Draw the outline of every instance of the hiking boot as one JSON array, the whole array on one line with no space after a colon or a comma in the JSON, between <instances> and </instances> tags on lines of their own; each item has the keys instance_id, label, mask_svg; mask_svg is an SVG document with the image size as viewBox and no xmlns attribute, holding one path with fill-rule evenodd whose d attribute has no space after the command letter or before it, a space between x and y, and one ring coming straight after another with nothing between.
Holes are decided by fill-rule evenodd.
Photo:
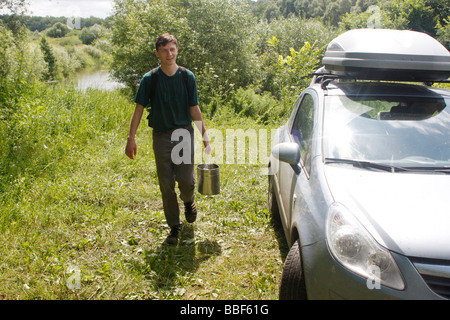
<instances>
[{"instance_id":1,"label":"hiking boot","mask_svg":"<svg viewBox=\"0 0 450 320\"><path fill-rule=\"evenodd\" d=\"M196 206L194 201L189 202L184 203L185 205L185 214L186 220L188 223L192 223L196 221L197 215L197 211Z\"/></svg>"},{"instance_id":2,"label":"hiking boot","mask_svg":"<svg viewBox=\"0 0 450 320\"><path fill-rule=\"evenodd\" d=\"M175 226L171 228L171 230L168 236L165 241L167 244L172 245L176 245L178 242L179 235L183 227L183 223L180 224Z\"/></svg>"}]
</instances>

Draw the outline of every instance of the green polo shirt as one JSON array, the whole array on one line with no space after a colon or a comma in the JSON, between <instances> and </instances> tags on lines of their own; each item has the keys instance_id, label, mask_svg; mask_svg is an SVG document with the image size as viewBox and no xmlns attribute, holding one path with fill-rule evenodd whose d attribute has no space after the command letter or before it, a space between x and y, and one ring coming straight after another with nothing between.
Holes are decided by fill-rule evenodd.
<instances>
[{"instance_id":1,"label":"green polo shirt","mask_svg":"<svg viewBox=\"0 0 450 320\"><path fill-rule=\"evenodd\" d=\"M185 126L192 123L192 119L190 115L189 108L199 104L198 99L197 86L195 76L191 71L187 70L188 80L188 91L180 69L172 76L168 76L158 67L158 81L154 98L150 105L151 78L152 78L151 72L145 74L141 82L134 101L149 109L149 126L158 131L165 131L173 129L180 126Z\"/></svg>"}]
</instances>

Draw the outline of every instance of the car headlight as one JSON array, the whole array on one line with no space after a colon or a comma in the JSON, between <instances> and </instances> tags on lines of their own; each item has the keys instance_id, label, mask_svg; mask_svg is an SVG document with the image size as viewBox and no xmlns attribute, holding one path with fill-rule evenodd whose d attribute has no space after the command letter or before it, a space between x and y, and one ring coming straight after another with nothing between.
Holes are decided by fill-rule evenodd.
<instances>
[{"instance_id":1,"label":"car headlight","mask_svg":"<svg viewBox=\"0 0 450 320\"><path fill-rule=\"evenodd\" d=\"M328 210L327 225L327 242L330 250L334 257L345 267L351 271L367 279L376 283L402 291L405 287L404 281L395 261L389 251L379 245L369 233L349 211L346 207L338 203L333 203Z\"/></svg>"}]
</instances>

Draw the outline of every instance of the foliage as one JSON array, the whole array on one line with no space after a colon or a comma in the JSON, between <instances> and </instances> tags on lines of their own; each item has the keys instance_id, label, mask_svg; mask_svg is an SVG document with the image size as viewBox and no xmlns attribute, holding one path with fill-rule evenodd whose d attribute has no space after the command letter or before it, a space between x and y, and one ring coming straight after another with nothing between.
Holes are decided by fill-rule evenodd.
<instances>
[{"instance_id":1,"label":"foliage","mask_svg":"<svg viewBox=\"0 0 450 320\"><path fill-rule=\"evenodd\" d=\"M291 18L277 20L270 23L262 21L256 25L256 32L258 35L257 49L258 55L262 55L266 52L272 50L269 45L269 41L274 37L279 40L277 46L277 52L280 54L285 55L289 54L291 48L298 50L307 42L312 43L316 43L318 47L325 48L331 40L338 35L337 31L324 25L321 21L314 19L304 19L296 17L289 17Z\"/></svg>"},{"instance_id":2,"label":"foliage","mask_svg":"<svg viewBox=\"0 0 450 320\"><path fill-rule=\"evenodd\" d=\"M188 29L187 36L183 43L182 62L201 73L208 72L204 67L207 62L215 71L221 86L232 84L239 87L244 86L252 82L257 66L255 53L256 40L253 36L253 28L256 22L247 6L242 1L234 0L190 0L184 2L187 12L186 16Z\"/></svg>"},{"instance_id":3,"label":"foliage","mask_svg":"<svg viewBox=\"0 0 450 320\"><path fill-rule=\"evenodd\" d=\"M261 82L261 86L264 90L272 92L276 97L289 104L295 99L302 90L308 86L310 80L310 76L320 65L320 59L323 53L324 48L318 47L316 42L312 46L309 42L305 42L298 52L295 48L290 48L289 54L284 55L279 52L280 40L275 37L267 41L269 49L264 56L264 60L263 69L268 76Z\"/></svg>"},{"instance_id":4,"label":"foliage","mask_svg":"<svg viewBox=\"0 0 450 320\"><path fill-rule=\"evenodd\" d=\"M100 25L96 24L94 26L88 27L83 28L79 37L81 40L83 44L89 45L93 43L95 39L101 38L105 31L103 29Z\"/></svg>"},{"instance_id":5,"label":"foliage","mask_svg":"<svg viewBox=\"0 0 450 320\"><path fill-rule=\"evenodd\" d=\"M239 87L229 100L229 104L235 114L239 116L246 117L256 120L257 123L270 124L276 123L281 119L285 119L289 113L290 107L282 104L269 92L258 93L252 88L244 89Z\"/></svg>"},{"instance_id":6,"label":"foliage","mask_svg":"<svg viewBox=\"0 0 450 320\"><path fill-rule=\"evenodd\" d=\"M154 45L157 35L167 32L173 32L176 30L182 30L182 25L175 15L174 10L170 9L168 0L159 1L158 3L151 1L115 0L115 6L114 21L112 30L113 58L112 68L114 76L131 88L136 88L142 76L157 64L157 59L154 53ZM178 31L177 35L182 41L182 35Z\"/></svg>"},{"instance_id":7,"label":"foliage","mask_svg":"<svg viewBox=\"0 0 450 320\"><path fill-rule=\"evenodd\" d=\"M23 14L26 10L26 0L0 0L0 10L6 10L13 14L19 15Z\"/></svg>"},{"instance_id":8,"label":"foliage","mask_svg":"<svg viewBox=\"0 0 450 320\"><path fill-rule=\"evenodd\" d=\"M14 44L12 35L10 31L5 29L4 27L0 26L0 100L2 105L8 97L9 93L7 80L10 73L11 66L10 61L10 56L12 48Z\"/></svg>"},{"instance_id":9,"label":"foliage","mask_svg":"<svg viewBox=\"0 0 450 320\"><path fill-rule=\"evenodd\" d=\"M375 6L382 10L384 15L383 26L388 27L413 30L426 32L432 35L436 34L434 19L436 18L441 24L445 24L445 20L450 14L450 0L334 0L328 1L320 0L260 0L251 2L252 11L258 19L267 21L271 23L276 20L285 19L291 17L300 17L304 19L315 18L320 18L327 24L336 27L341 23L349 29L348 25L367 27L367 19L362 19L367 15L360 16L360 14L366 12L371 6ZM363 20L365 21L356 21L352 19Z\"/></svg>"},{"instance_id":10,"label":"foliage","mask_svg":"<svg viewBox=\"0 0 450 320\"><path fill-rule=\"evenodd\" d=\"M38 48L33 44L29 43L26 31L22 26L14 30L9 30L0 25L0 71L1 75L0 80L0 119L8 120L10 114L14 112L18 109L18 102L22 98L23 92L32 91L34 85L41 77L44 67L44 62Z\"/></svg>"},{"instance_id":11,"label":"foliage","mask_svg":"<svg viewBox=\"0 0 450 320\"><path fill-rule=\"evenodd\" d=\"M57 21L46 33L46 35L53 38L61 38L65 36L70 31L69 27L65 24L58 22Z\"/></svg>"},{"instance_id":12,"label":"foliage","mask_svg":"<svg viewBox=\"0 0 450 320\"><path fill-rule=\"evenodd\" d=\"M282 19L294 17L298 17L303 19L318 18L322 18L327 23L331 25L336 26L342 16L347 13L354 12L364 12L371 5L377 4L378 0L333 0L329 1L321 0L259 0L251 2L251 4L253 13L261 20L265 20L271 22L277 19ZM383 2L386 0L380 0Z\"/></svg>"},{"instance_id":13,"label":"foliage","mask_svg":"<svg viewBox=\"0 0 450 320\"><path fill-rule=\"evenodd\" d=\"M426 0L425 2L426 6L430 7L432 8L437 19L440 24L447 24L448 19L447 19L450 15L450 0Z\"/></svg>"},{"instance_id":14,"label":"foliage","mask_svg":"<svg viewBox=\"0 0 450 320\"><path fill-rule=\"evenodd\" d=\"M155 169L149 128L142 125L137 137L140 148L137 160L131 162L123 153L124 143L134 106L119 92L88 91L84 94L68 86L37 86L33 95L25 95L20 107L22 111L0 126L0 238L3 244L0 253L4 258L1 265L0 296L6 299L96 299L120 300L127 299L276 299L279 277L283 260L266 205L267 180L260 172L264 165L221 165L221 196L211 197L197 194L198 220L194 225L185 225L179 246L169 247L162 245L168 229L165 223ZM241 129L265 129L251 121ZM210 121L207 126L212 129L223 130ZM234 123L240 122L240 117L233 115Z\"/></svg>"},{"instance_id":15,"label":"foliage","mask_svg":"<svg viewBox=\"0 0 450 320\"><path fill-rule=\"evenodd\" d=\"M376 5L363 12L359 12L347 13L343 18L340 24L343 29L348 30L358 28L374 27L379 28L407 30L413 30L430 34L431 36L435 36L439 28L437 24L440 20L439 16L435 13L438 7L434 9L428 5L426 1L422 0L390 0L392 1L380 2L381 6Z\"/></svg>"},{"instance_id":16,"label":"foliage","mask_svg":"<svg viewBox=\"0 0 450 320\"><path fill-rule=\"evenodd\" d=\"M137 160L131 161L124 156L124 143L133 109L129 93L89 90L81 92L64 83L46 84L41 79L62 80L89 66L108 63L109 54L114 53L113 69L117 77L134 89L143 74L155 66L154 42L159 33L170 32L176 34L180 44L179 63L193 70L197 77L202 108L209 129L226 137L227 130L241 130L244 136L248 133L273 130L285 121L294 100L310 80L309 74L318 67L327 43L345 29L374 26L418 29L433 33L448 46L450 13L447 0L379 0L276 0L243 1L239 0L115 0L115 16L104 20L89 19L84 31L71 30L60 38L46 38L37 32L30 34L19 22L25 22L41 31L66 22L64 18L8 16L0 26L0 231L2 263L0 267L0 298L13 299L275 299L285 250L284 240L270 219L266 203L267 179L262 173L266 163L262 158L257 164L221 165L221 194L214 197L198 195L199 221L184 228L179 246L172 248L161 245L167 233L160 197L149 128L141 125L137 138L140 147ZM17 14L24 10L23 0L0 1L0 9L7 5ZM92 43L88 36L96 23L103 26ZM80 285L77 289L70 286L75 267ZM111 39L106 28L111 27Z\"/></svg>"},{"instance_id":17,"label":"foliage","mask_svg":"<svg viewBox=\"0 0 450 320\"><path fill-rule=\"evenodd\" d=\"M47 65L47 70L43 75L44 80L51 80L55 79L56 73L56 58L52 50L45 37L42 37L40 47L43 53L44 60Z\"/></svg>"},{"instance_id":18,"label":"foliage","mask_svg":"<svg viewBox=\"0 0 450 320\"><path fill-rule=\"evenodd\" d=\"M235 0L211 0L205 1L189 0L140 1L134 0L117 0L115 4L114 26L112 32L112 41L115 46L113 65L114 75L134 89L144 74L157 65L158 61L154 53L154 42L159 35L166 32L175 33L178 39L180 50L178 62L188 68L196 72L199 77L209 72L210 67L214 68L216 74L223 87L228 83L244 85L251 81L254 64L253 47L255 42L249 36L250 32L249 28L253 25L252 17L242 2Z\"/></svg>"},{"instance_id":19,"label":"foliage","mask_svg":"<svg viewBox=\"0 0 450 320\"><path fill-rule=\"evenodd\" d=\"M68 18L66 17L55 17L47 16L43 17L37 16L31 16L19 15L18 18L21 23L28 29L33 32L36 31L40 32L50 28L57 23L67 24ZM96 24L101 25L108 28L111 26L111 16L104 19L96 17L90 17L88 18L80 17L80 29L87 28L92 26ZM6 22L10 19L10 15L0 15L0 21Z\"/></svg>"},{"instance_id":20,"label":"foliage","mask_svg":"<svg viewBox=\"0 0 450 320\"><path fill-rule=\"evenodd\" d=\"M280 54L278 61L278 66L279 72L276 73L281 76L279 81L282 87L294 88L298 90L308 85L304 83L304 78L307 77L320 66L321 48L317 48L314 43L312 46L309 42L306 42L302 48L298 51L293 48L290 49L290 54L284 57ZM310 78L306 79L309 84Z\"/></svg>"},{"instance_id":21,"label":"foliage","mask_svg":"<svg viewBox=\"0 0 450 320\"><path fill-rule=\"evenodd\" d=\"M450 49L450 17L449 15L448 20L444 20L445 24L443 27L439 21L437 27L438 28L437 33L437 37L449 51Z\"/></svg>"},{"instance_id":22,"label":"foliage","mask_svg":"<svg viewBox=\"0 0 450 320\"><path fill-rule=\"evenodd\" d=\"M436 18L433 10L431 7L427 6L424 0L393 0L386 3L383 7L383 27L394 29L402 29L413 30L427 33L435 37Z\"/></svg>"}]
</instances>

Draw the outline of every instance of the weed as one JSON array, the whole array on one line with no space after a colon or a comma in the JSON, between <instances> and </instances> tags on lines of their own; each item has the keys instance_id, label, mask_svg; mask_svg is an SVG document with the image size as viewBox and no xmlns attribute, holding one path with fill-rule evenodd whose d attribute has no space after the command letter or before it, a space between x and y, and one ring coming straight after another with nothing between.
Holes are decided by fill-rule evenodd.
<instances>
[{"instance_id":1,"label":"weed","mask_svg":"<svg viewBox=\"0 0 450 320\"><path fill-rule=\"evenodd\" d=\"M261 175L261 165L230 164L220 165L222 193L213 197L196 194L199 215L196 224L185 224L178 247L168 247L163 243L168 231L164 217L151 144L150 129L144 125L140 127L137 137L139 149L138 158L132 162L123 154L129 122L134 106L118 91L112 92L88 91L83 93L62 85L35 88L32 97L25 97L17 108L21 110L0 126L2 140L0 158L0 238L3 245L0 249L0 296L9 299L276 299L282 259L266 206L267 178ZM236 124L244 128L264 128L253 119L246 119L230 113L228 117ZM223 118L208 119L210 126L221 127Z\"/></svg>"}]
</instances>

